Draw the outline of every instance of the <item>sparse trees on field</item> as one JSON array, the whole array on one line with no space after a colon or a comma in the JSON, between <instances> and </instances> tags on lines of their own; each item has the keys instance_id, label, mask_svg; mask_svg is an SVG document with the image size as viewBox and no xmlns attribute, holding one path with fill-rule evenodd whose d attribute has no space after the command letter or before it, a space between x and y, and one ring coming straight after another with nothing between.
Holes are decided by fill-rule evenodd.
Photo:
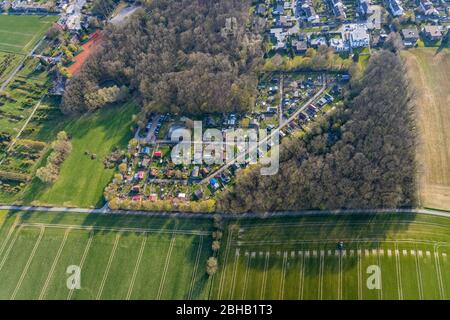
<instances>
[{"instance_id":1,"label":"sparse trees on field","mask_svg":"<svg viewBox=\"0 0 450 320\"><path fill-rule=\"evenodd\" d=\"M36 177L45 183L50 184L55 183L59 176L60 167L64 161L72 151L72 145L68 136L66 132L62 131L57 134L57 139L52 145L53 151L48 157L46 166L38 169L36 173Z\"/></svg>"},{"instance_id":2,"label":"sparse trees on field","mask_svg":"<svg viewBox=\"0 0 450 320\"><path fill-rule=\"evenodd\" d=\"M219 251L221 246L220 241L215 240L214 242L213 240L212 246L212 250L215 252Z\"/></svg>"},{"instance_id":3,"label":"sparse trees on field","mask_svg":"<svg viewBox=\"0 0 450 320\"><path fill-rule=\"evenodd\" d=\"M218 269L218 262L216 257L211 257L207 260L206 271L209 276L212 276L217 273Z\"/></svg>"}]
</instances>

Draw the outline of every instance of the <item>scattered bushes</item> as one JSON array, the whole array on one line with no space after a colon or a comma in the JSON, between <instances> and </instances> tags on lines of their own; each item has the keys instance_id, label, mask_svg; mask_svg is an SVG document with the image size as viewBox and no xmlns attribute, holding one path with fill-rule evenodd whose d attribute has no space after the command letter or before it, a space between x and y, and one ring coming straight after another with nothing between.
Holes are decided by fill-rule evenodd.
<instances>
[{"instance_id":1,"label":"scattered bushes","mask_svg":"<svg viewBox=\"0 0 450 320\"><path fill-rule=\"evenodd\" d=\"M53 152L49 155L46 166L41 168L37 170L36 175L42 182L49 184L55 183L58 179L61 165L71 152L72 150L72 145L68 136L65 131L60 131L57 136L57 140L52 144Z\"/></svg>"}]
</instances>

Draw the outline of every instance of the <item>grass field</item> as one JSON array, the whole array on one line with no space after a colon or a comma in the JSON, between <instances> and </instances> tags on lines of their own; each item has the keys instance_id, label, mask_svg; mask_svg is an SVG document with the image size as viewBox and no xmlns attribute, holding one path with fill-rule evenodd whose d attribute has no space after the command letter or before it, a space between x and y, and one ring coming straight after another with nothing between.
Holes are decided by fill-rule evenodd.
<instances>
[{"instance_id":1,"label":"grass field","mask_svg":"<svg viewBox=\"0 0 450 320\"><path fill-rule=\"evenodd\" d=\"M219 256L219 272L210 279L205 274L205 261L211 254L211 238L212 222L206 219L195 220L185 219L150 218L138 216L108 216L60 213L16 213L6 216L0 231L0 299L263 299L448 299L450 295L450 263L447 256L450 252L449 219L422 215L415 216L409 215L315 217L233 221L228 226ZM381 290L369 290L366 285L366 269L374 264L381 268ZM81 267L81 289L69 290L65 284L69 276L66 271L71 264ZM345 250L336 252L336 240L345 240Z\"/></svg>"},{"instance_id":2,"label":"grass field","mask_svg":"<svg viewBox=\"0 0 450 320\"><path fill-rule=\"evenodd\" d=\"M25 203L77 206L90 207L102 205L104 187L110 182L115 170L105 169L103 161L115 147L124 148L132 136L131 132L132 116L137 108L133 103L117 107L110 107L95 113L86 115L80 118L64 122L51 128L45 127L41 129L44 136L41 134L39 138L45 140L47 135L54 139L58 130L65 130L72 138L73 151L62 166L59 179L55 184L49 187L35 179L23 198ZM95 159L90 158L92 154L96 155Z\"/></svg>"},{"instance_id":3,"label":"grass field","mask_svg":"<svg viewBox=\"0 0 450 320\"><path fill-rule=\"evenodd\" d=\"M11 52L21 54L25 54L29 52L44 35L45 33L57 19L57 17L51 16L30 16L0 15L0 51Z\"/></svg>"},{"instance_id":4,"label":"grass field","mask_svg":"<svg viewBox=\"0 0 450 320\"><path fill-rule=\"evenodd\" d=\"M450 209L450 89L450 50L444 49L439 52L434 48L421 48L406 51L405 55L410 77L415 86L416 98L416 104L417 126L419 130L418 158L419 168L419 187L422 206L441 209Z\"/></svg>"}]
</instances>

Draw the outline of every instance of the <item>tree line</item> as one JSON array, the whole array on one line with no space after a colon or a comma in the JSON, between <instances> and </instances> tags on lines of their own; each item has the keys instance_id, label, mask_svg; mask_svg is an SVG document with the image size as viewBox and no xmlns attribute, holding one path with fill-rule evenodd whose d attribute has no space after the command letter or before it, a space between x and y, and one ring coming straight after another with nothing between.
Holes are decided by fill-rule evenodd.
<instances>
[{"instance_id":1,"label":"tree line","mask_svg":"<svg viewBox=\"0 0 450 320\"><path fill-rule=\"evenodd\" d=\"M273 176L261 176L258 169L238 175L235 187L225 193L218 202L218 209L223 212L242 212L255 211L260 212L284 210L357 208L389 208L414 206L416 202L415 171L415 131L412 113L411 95L401 58L391 51L383 50L372 56L363 78L353 83L344 107L338 108L312 125L301 138L293 138L281 146L280 155L280 169L278 174Z\"/></svg>"}]
</instances>

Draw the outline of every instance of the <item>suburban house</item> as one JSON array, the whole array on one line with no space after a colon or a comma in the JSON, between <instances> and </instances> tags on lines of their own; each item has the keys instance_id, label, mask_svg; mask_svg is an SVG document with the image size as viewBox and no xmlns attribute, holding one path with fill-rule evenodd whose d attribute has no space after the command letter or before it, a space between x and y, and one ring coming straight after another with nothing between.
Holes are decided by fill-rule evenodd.
<instances>
[{"instance_id":1,"label":"suburban house","mask_svg":"<svg viewBox=\"0 0 450 320\"><path fill-rule=\"evenodd\" d=\"M391 12L393 16L402 16L404 13L404 11L399 1L400 0L388 0L388 3L389 9Z\"/></svg>"},{"instance_id":2,"label":"suburban house","mask_svg":"<svg viewBox=\"0 0 450 320\"><path fill-rule=\"evenodd\" d=\"M420 2L419 8L422 13L426 16L438 16L439 14L438 10L435 7L434 9L433 3L429 0L422 0L418 1Z\"/></svg>"},{"instance_id":3,"label":"suburban house","mask_svg":"<svg viewBox=\"0 0 450 320\"><path fill-rule=\"evenodd\" d=\"M312 4L311 0L306 0L301 6L301 12L303 13L304 19L308 22L312 23L316 23L320 22L319 16L317 14Z\"/></svg>"},{"instance_id":4,"label":"suburban house","mask_svg":"<svg viewBox=\"0 0 450 320\"><path fill-rule=\"evenodd\" d=\"M288 28L292 27L295 23L295 18L291 16L280 16L277 20L276 22L278 27Z\"/></svg>"},{"instance_id":5,"label":"suburban house","mask_svg":"<svg viewBox=\"0 0 450 320\"><path fill-rule=\"evenodd\" d=\"M422 34L426 40L431 41L437 41L441 39L443 35L443 31L441 26L436 26L431 25L427 26L424 26L422 30Z\"/></svg>"},{"instance_id":6,"label":"suburban house","mask_svg":"<svg viewBox=\"0 0 450 320\"><path fill-rule=\"evenodd\" d=\"M352 29L344 34L345 38L348 42L350 48L354 48L369 47L370 43L370 36L366 29L365 25L355 25Z\"/></svg>"},{"instance_id":7,"label":"suburban house","mask_svg":"<svg viewBox=\"0 0 450 320\"><path fill-rule=\"evenodd\" d=\"M415 28L406 28L408 29L403 29L401 30L401 34L403 39L403 43L405 47L414 47L416 44L419 38L419 34L417 29Z\"/></svg>"},{"instance_id":8,"label":"suburban house","mask_svg":"<svg viewBox=\"0 0 450 320\"><path fill-rule=\"evenodd\" d=\"M306 40L293 40L292 42L292 46L295 52L300 54L305 53L308 47L307 42Z\"/></svg>"},{"instance_id":9,"label":"suburban house","mask_svg":"<svg viewBox=\"0 0 450 320\"><path fill-rule=\"evenodd\" d=\"M369 0L358 0L357 3L357 10L358 14L362 17L365 17L371 15L373 11L370 9L370 5Z\"/></svg>"},{"instance_id":10,"label":"suburban house","mask_svg":"<svg viewBox=\"0 0 450 320\"><path fill-rule=\"evenodd\" d=\"M272 49L276 50L285 49L287 48L286 42L287 38L287 33L282 29L284 28L273 28L270 30L270 34L272 38L272 39L275 44Z\"/></svg>"},{"instance_id":11,"label":"suburban house","mask_svg":"<svg viewBox=\"0 0 450 320\"><path fill-rule=\"evenodd\" d=\"M318 48L323 45L327 45L327 41L325 37L318 37L310 39L310 46L314 48Z\"/></svg>"},{"instance_id":12,"label":"suburban house","mask_svg":"<svg viewBox=\"0 0 450 320\"><path fill-rule=\"evenodd\" d=\"M48 11L53 11L57 8L54 8L52 3L50 2L42 2L32 1L20 0L16 0L12 2L10 6L10 10L14 12L29 13L40 13L44 14L50 12Z\"/></svg>"},{"instance_id":13,"label":"suburban house","mask_svg":"<svg viewBox=\"0 0 450 320\"><path fill-rule=\"evenodd\" d=\"M343 39L339 38L333 38L331 39L330 40L330 47L334 49L337 52L344 52L349 50L349 46L344 43Z\"/></svg>"},{"instance_id":14,"label":"suburban house","mask_svg":"<svg viewBox=\"0 0 450 320\"><path fill-rule=\"evenodd\" d=\"M330 0L330 4L332 8L333 14L334 14L336 18L343 20L347 19L346 18L345 7L341 0Z\"/></svg>"},{"instance_id":15,"label":"suburban house","mask_svg":"<svg viewBox=\"0 0 450 320\"><path fill-rule=\"evenodd\" d=\"M272 12L273 15L282 15L284 12L284 5L283 5L279 3L278 2Z\"/></svg>"}]
</instances>

